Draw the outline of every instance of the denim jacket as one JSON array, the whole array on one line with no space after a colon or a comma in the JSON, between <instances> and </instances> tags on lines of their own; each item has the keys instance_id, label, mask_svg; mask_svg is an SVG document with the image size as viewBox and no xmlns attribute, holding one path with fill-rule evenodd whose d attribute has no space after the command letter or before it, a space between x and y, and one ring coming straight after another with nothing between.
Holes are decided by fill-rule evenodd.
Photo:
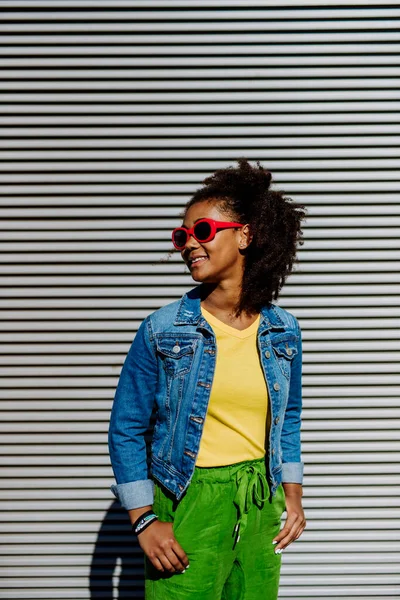
<instances>
[{"instance_id":1,"label":"denim jacket","mask_svg":"<svg viewBox=\"0 0 400 600\"><path fill-rule=\"evenodd\" d=\"M154 476L180 500L189 485L193 474L201 438L216 365L216 340L213 330L201 313L199 292L196 286L176 301L170 303L148 315L140 325L122 367L111 412L108 436L109 453L116 482L110 488L126 510L154 504ZM300 437L302 398L302 345L301 332L297 318L281 307L271 303L262 308L257 335L257 346L269 396L268 423L265 441L265 463L271 491L273 496L280 482L303 483L303 467ZM153 407L157 410L151 442L151 461L148 463L144 433L149 428Z\"/></svg>"}]
</instances>

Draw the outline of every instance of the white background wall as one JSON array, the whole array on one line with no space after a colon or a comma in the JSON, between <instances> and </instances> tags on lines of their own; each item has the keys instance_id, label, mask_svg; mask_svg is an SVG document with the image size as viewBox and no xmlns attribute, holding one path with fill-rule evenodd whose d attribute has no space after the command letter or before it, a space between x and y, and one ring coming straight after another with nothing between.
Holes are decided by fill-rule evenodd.
<instances>
[{"instance_id":1,"label":"white background wall","mask_svg":"<svg viewBox=\"0 0 400 600\"><path fill-rule=\"evenodd\" d=\"M283 555L280 598L394 599L400 597L399 486L400 411L399 160L399 6L397 2L271 2L266 0L76 1L46 1L0 1L1 130L0 143L1 288L1 406L2 410L1 525L2 598L28 600L142 598L142 553L133 544L128 520L108 489L113 480L107 445L108 417L121 366L139 324L148 313L176 299L195 284L177 254L162 264L171 248L170 230L179 223L178 215L203 178L219 167L233 165L239 156L261 161L274 175L275 185L309 210L298 266L286 285L278 303L298 316L303 332L304 369L303 456L305 462L304 503L309 523L305 532Z\"/></svg>"}]
</instances>

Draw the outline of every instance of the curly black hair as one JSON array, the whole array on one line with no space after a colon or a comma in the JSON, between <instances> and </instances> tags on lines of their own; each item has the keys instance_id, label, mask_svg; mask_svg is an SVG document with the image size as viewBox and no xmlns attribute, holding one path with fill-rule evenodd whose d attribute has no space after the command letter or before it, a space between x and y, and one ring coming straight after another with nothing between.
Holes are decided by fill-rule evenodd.
<instances>
[{"instance_id":1,"label":"curly black hair","mask_svg":"<svg viewBox=\"0 0 400 600\"><path fill-rule=\"evenodd\" d=\"M281 191L270 190L272 175L257 162L257 167L252 167L246 158L238 158L238 168L231 167L217 170L203 181L203 186L197 190L185 206L183 212L180 216L184 219L189 208L194 204L202 201L214 199L218 202L218 208L231 220L248 224L253 237L245 252L244 270L240 295L235 312L238 317L242 311L251 314L260 311L263 306L277 299L281 289L296 262L297 244L303 245L301 222L305 219L307 212L305 205L294 203Z\"/></svg>"}]
</instances>

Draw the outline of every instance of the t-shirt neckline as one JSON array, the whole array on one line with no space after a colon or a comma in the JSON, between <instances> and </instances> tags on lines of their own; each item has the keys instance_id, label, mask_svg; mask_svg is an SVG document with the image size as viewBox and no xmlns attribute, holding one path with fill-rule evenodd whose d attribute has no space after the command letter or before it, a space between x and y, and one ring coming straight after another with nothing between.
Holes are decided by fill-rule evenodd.
<instances>
[{"instance_id":1,"label":"t-shirt neckline","mask_svg":"<svg viewBox=\"0 0 400 600\"><path fill-rule=\"evenodd\" d=\"M201 310L205 317L208 322L212 325L218 328L228 334L240 338L246 338L257 333L258 328L260 320L260 313L256 320L248 327L242 330L237 329L225 323L216 317L207 310L201 305Z\"/></svg>"}]
</instances>

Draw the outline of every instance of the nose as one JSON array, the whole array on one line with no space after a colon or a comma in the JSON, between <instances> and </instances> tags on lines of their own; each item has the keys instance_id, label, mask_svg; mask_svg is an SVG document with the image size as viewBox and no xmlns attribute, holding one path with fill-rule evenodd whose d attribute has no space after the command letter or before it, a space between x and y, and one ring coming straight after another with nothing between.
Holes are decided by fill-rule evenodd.
<instances>
[{"instance_id":1,"label":"nose","mask_svg":"<svg viewBox=\"0 0 400 600\"><path fill-rule=\"evenodd\" d=\"M197 241L193 236L193 234L189 233L188 236L188 238L184 247L182 251L183 251L187 248L196 248L200 247L199 243Z\"/></svg>"},{"instance_id":2,"label":"nose","mask_svg":"<svg viewBox=\"0 0 400 600\"><path fill-rule=\"evenodd\" d=\"M200 248L200 245L190 233L189 236L185 245L182 249L181 251L181 255L183 259L187 261L188 257L191 252Z\"/></svg>"}]
</instances>

